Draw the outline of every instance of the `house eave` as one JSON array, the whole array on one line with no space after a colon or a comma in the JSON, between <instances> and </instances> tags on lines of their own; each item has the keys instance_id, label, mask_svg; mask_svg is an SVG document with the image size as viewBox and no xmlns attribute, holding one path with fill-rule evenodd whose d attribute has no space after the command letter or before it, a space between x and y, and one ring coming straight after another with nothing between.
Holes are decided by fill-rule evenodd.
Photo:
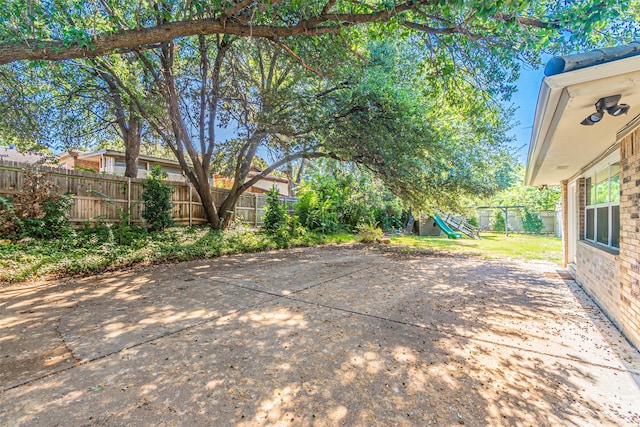
<instances>
[{"instance_id":1,"label":"house eave","mask_svg":"<svg viewBox=\"0 0 640 427\"><path fill-rule=\"evenodd\" d=\"M525 184L530 186L555 185L574 176L591 161L618 141L619 135L639 113L640 106L640 57L636 55L614 61L594 65L546 77L542 81L537 104L525 176ZM601 122L591 126L580 125L580 120L595 110L594 104L599 98L616 94L622 95L622 102L632 106L628 116L613 117L606 115Z\"/></svg>"}]
</instances>

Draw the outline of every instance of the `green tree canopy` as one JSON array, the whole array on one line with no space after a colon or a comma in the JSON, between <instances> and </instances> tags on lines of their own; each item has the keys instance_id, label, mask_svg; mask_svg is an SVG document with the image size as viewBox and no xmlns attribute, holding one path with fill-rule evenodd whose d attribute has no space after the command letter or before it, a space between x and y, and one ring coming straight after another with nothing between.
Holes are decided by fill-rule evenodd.
<instances>
[{"instance_id":1,"label":"green tree canopy","mask_svg":"<svg viewBox=\"0 0 640 427\"><path fill-rule=\"evenodd\" d=\"M494 206L501 205L507 206L518 205L523 205L529 210L533 211L546 210L555 210L556 206L560 201L561 195L560 188L556 186L548 187L535 188L524 185L524 168L520 166L513 171L518 180L511 186L497 193L490 199L489 203Z\"/></svg>"},{"instance_id":2,"label":"green tree canopy","mask_svg":"<svg viewBox=\"0 0 640 427\"><path fill-rule=\"evenodd\" d=\"M453 206L465 195L487 195L504 187L512 164L506 149L509 114L495 103L510 96L521 61L537 62L542 51L563 52L632 39L637 35L637 7L614 1L581 0L572 2L472 1L435 2L424 0L398 1L280 1L214 0L142 2L108 0L40 2L14 0L0 4L0 63L11 79L21 81L20 60L65 60L61 66L92 70L112 100L120 96L121 108L105 102L103 108L118 117L139 118L169 148L200 195L208 221L216 228L229 225L230 213L239 195L264 175L302 160L325 157L356 163L374 172L390 189L415 204ZM210 190L210 175L224 170L235 179L228 198L219 206L214 206ZM267 150L272 160L259 176L249 178L248 174L260 150ZM224 142L215 134L220 125L237 129L237 138ZM69 73L69 88L79 86L74 73ZM68 115L80 114L74 105Z\"/></svg>"},{"instance_id":3,"label":"green tree canopy","mask_svg":"<svg viewBox=\"0 0 640 427\"><path fill-rule=\"evenodd\" d=\"M372 31L413 31L436 37L458 34L481 43L500 43L523 51L542 40L549 42L562 42L588 39L596 43L622 34L631 39L637 35L637 29L630 21L638 16L638 2L603 0L585 0L566 2L551 0L528 2L515 0L499 1L461 1L435 2L427 0L406 0L398 1L316 0L306 1L198 0L186 2L171 0L156 2L109 0L86 2L78 0L63 0L52 3L27 0L10 0L0 5L0 63L26 59L64 59L88 57L151 48L184 37L206 34L222 34L275 40L303 35L348 34L350 29L375 23L384 24L385 28L375 27Z\"/></svg>"}]
</instances>

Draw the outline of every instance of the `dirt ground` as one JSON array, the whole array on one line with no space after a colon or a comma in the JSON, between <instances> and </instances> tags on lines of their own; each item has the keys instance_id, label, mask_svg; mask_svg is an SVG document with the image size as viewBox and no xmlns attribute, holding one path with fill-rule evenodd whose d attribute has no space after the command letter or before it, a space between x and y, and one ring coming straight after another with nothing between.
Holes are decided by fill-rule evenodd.
<instances>
[{"instance_id":1,"label":"dirt ground","mask_svg":"<svg viewBox=\"0 0 640 427\"><path fill-rule=\"evenodd\" d=\"M552 264L485 260L479 258L431 254L408 254L351 244L282 251L160 266L63 282L0 289L0 425L51 426L180 426L295 426L554 425L640 425L640 354L628 343L581 290Z\"/></svg>"}]
</instances>

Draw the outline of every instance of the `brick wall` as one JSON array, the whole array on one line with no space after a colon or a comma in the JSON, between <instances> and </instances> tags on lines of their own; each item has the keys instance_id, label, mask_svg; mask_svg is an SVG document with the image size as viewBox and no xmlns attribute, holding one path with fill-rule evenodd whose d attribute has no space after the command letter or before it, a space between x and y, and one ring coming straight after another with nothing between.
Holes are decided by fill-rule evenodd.
<instances>
[{"instance_id":1,"label":"brick wall","mask_svg":"<svg viewBox=\"0 0 640 427\"><path fill-rule=\"evenodd\" d=\"M604 310L614 323L621 329L623 328L620 319L621 298L620 293L620 268L619 255L608 252L592 243L582 241L577 242L576 253L576 263L578 267L576 273L576 278L582 286L597 302L600 307Z\"/></svg>"},{"instance_id":2,"label":"brick wall","mask_svg":"<svg viewBox=\"0 0 640 427\"><path fill-rule=\"evenodd\" d=\"M621 182L620 215L620 300L619 325L628 338L640 349L640 218L640 127L621 140Z\"/></svg>"},{"instance_id":3,"label":"brick wall","mask_svg":"<svg viewBox=\"0 0 640 427\"><path fill-rule=\"evenodd\" d=\"M75 159L73 164L75 165L73 166L77 166L88 169L92 169L96 172L100 172L100 167L99 162L95 162L79 159Z\"/></svg>"}]
</instances>

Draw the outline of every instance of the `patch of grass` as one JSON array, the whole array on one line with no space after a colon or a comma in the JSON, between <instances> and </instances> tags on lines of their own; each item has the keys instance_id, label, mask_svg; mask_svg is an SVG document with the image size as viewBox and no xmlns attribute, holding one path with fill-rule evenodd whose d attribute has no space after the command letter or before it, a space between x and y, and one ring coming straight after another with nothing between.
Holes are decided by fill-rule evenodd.
<instances>
[{"instance_id":1,"label":"patch of grass","mask_svg":"<svg viewBox=\"0 0 640 427\"><path fill-rule=\"evenodd\" d=\"M391 243L408 247L438 249L444 249L466 253L470 253L491 258L512 258L528 260L544 260L558 263L562 262L562 239L551 236L520 234L512 234L508 236L498 233L482 232L480 241L467 238L457 239L450 239L440 236L400 236L391 238Z\"/></svg>"},{"instance_id":2,"label":"patch of grass","mask_svg":"<svg viewBox=\"0 0 640 427\"><path fill-rule=\"evenodd\" d=\"M187 228L178 227L159 232L150 233L142 232L132 232L123 243L108 229L75 230L63 239L27 239L0 245L0 285L48 277L58 277L94 274L102 271L118 269L137 264L145 265L176 261L184 261L209 258L225 255L254 252L282 248L282 242L275 240L272 236L242 228L223 232L211 230L207 228ZM340 243L354 240L354 236L346 233L325 235L310 232L286 242L288 247L319 245L329 243Z\"/></svg>"}]
</instances>

